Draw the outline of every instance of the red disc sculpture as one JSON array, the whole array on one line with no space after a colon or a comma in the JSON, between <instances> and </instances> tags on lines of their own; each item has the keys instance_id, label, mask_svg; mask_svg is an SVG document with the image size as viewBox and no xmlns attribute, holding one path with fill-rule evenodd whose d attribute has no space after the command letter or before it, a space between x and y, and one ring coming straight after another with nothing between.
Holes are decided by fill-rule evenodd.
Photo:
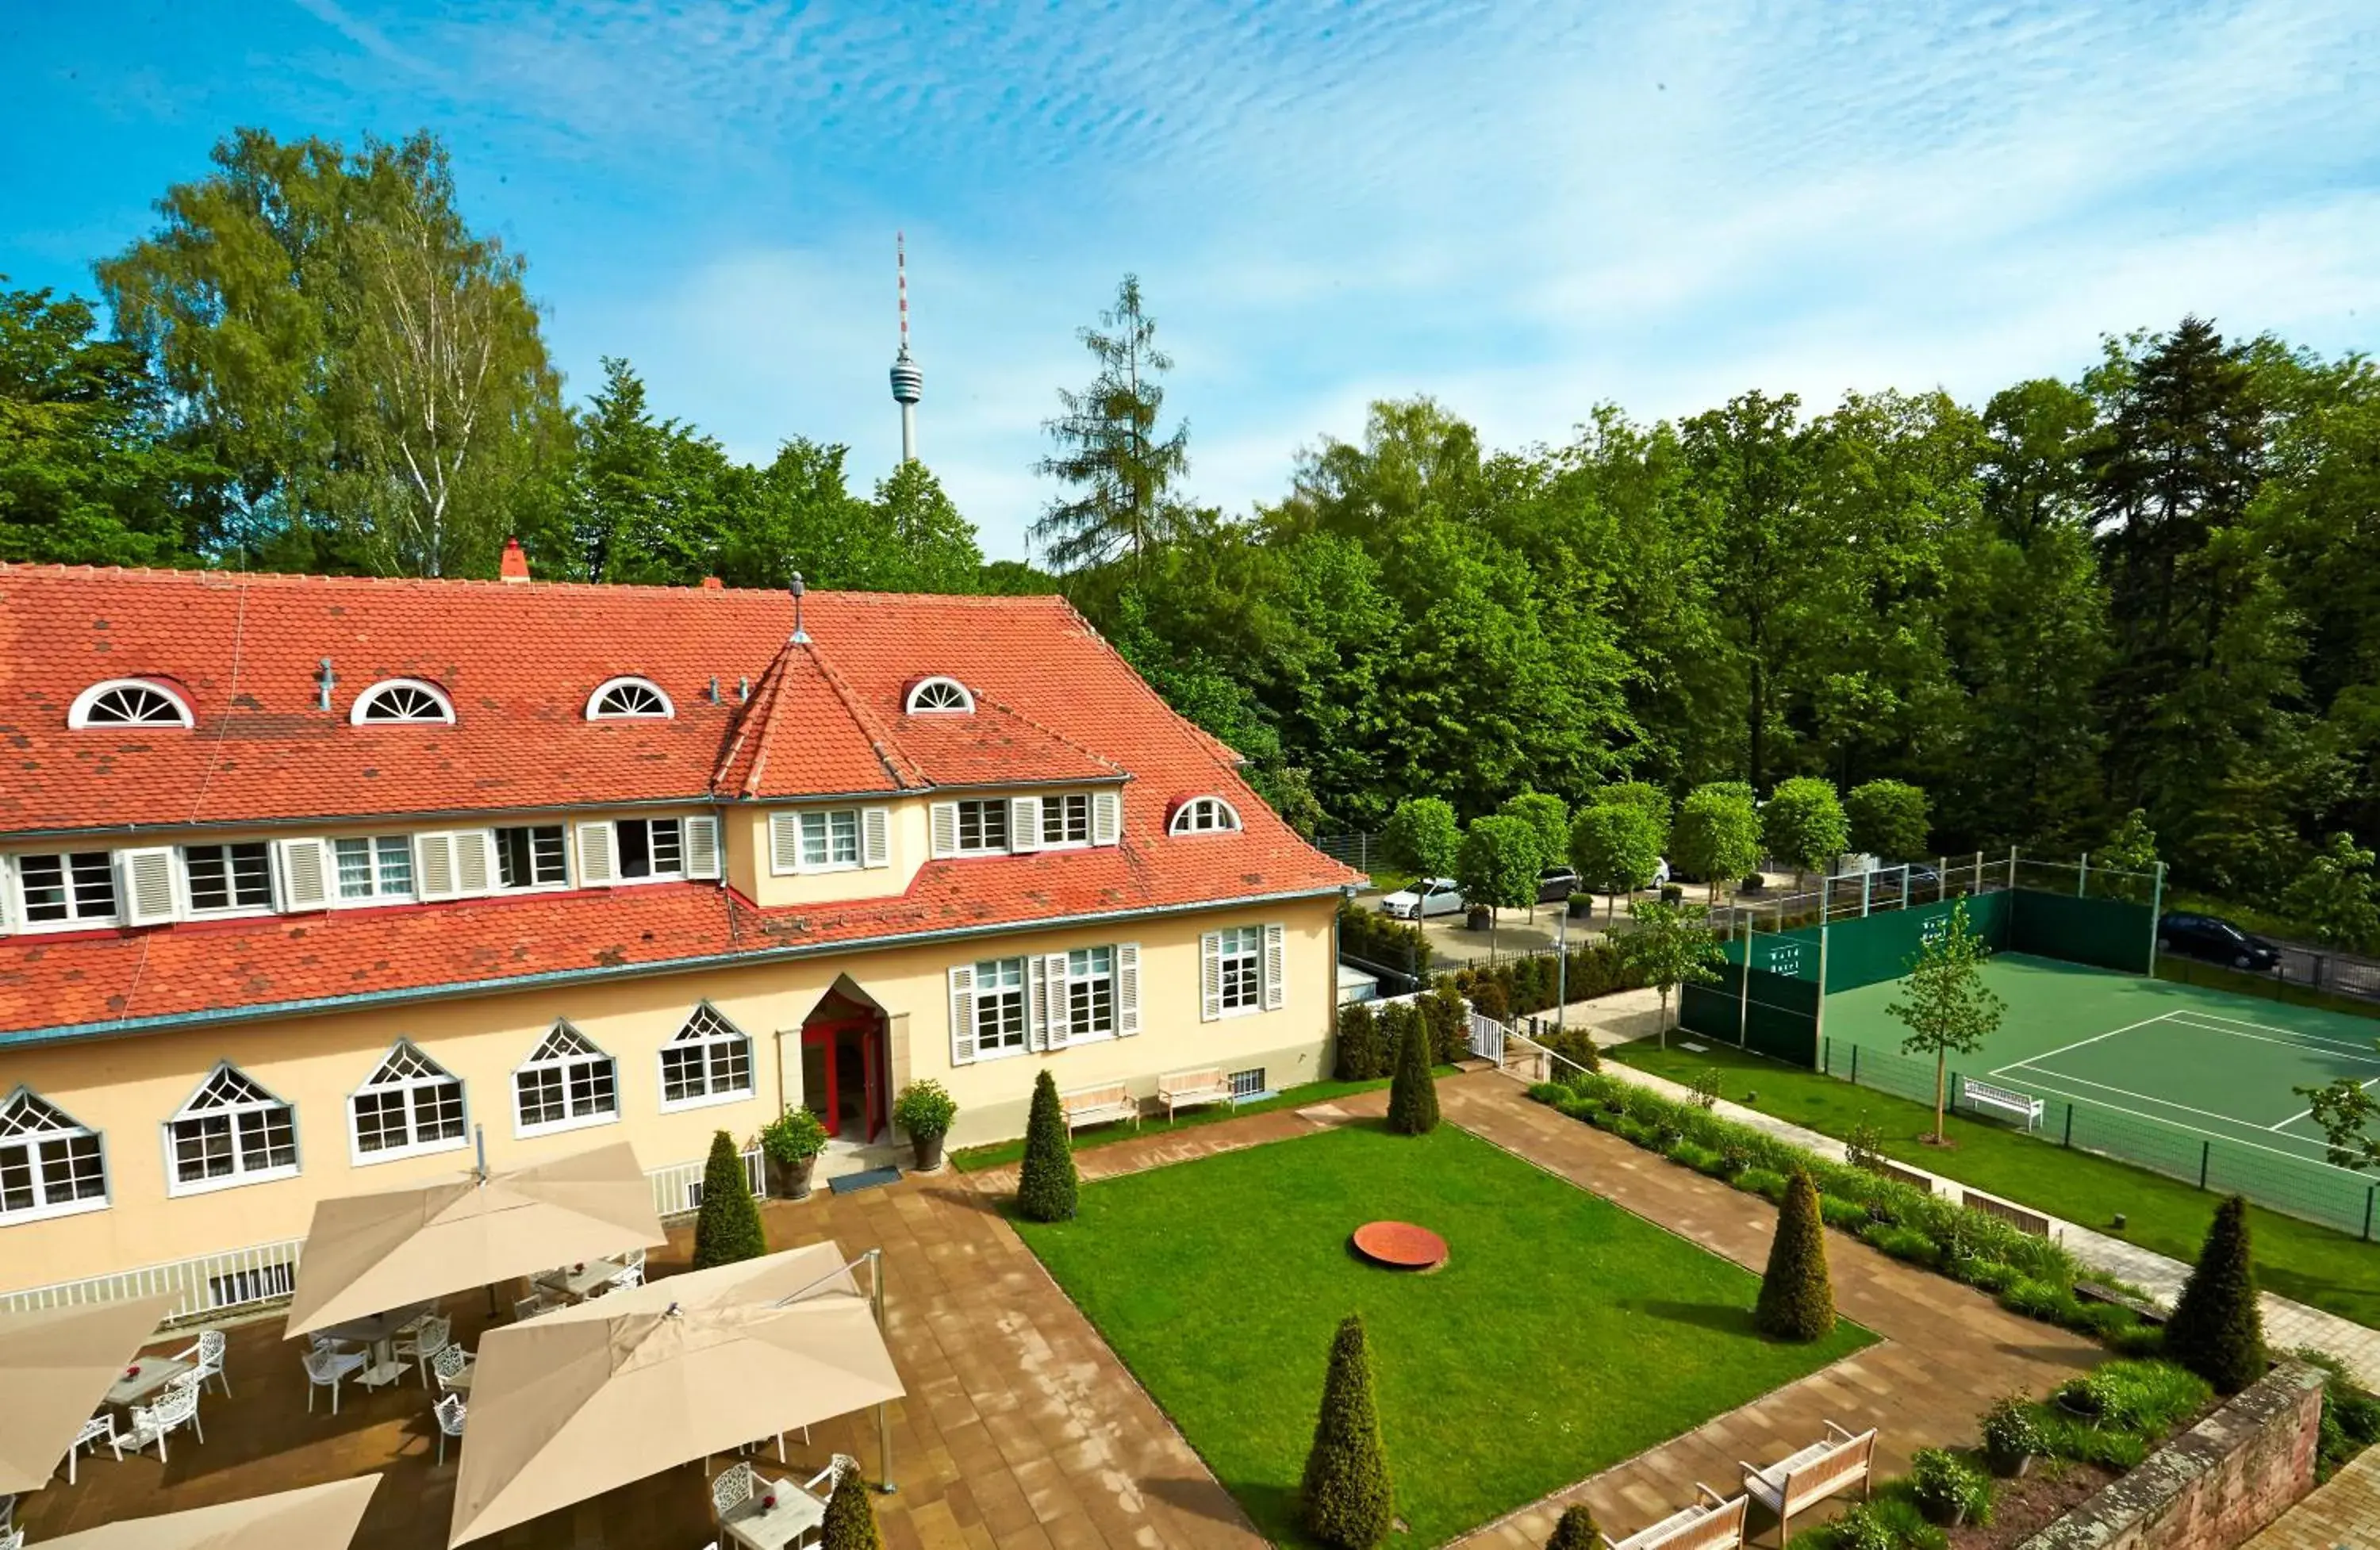
<instances>
[{"instance_id":1,"label":"red disc sculpture","mask_svg":"<svg viewBox=\"0 0 2380 1550\"><path fill-rule=\"evenodd\" d=\"M1387 1267L1419 1272L1434 1271L1446 1262L1450 1252L1445 1240L1437 1233L1412 1224L1395 1221L1374 1221L1358 1228L1353 1238L1354 1248L1367 1260Z\"/></svg>"}]
</instances>

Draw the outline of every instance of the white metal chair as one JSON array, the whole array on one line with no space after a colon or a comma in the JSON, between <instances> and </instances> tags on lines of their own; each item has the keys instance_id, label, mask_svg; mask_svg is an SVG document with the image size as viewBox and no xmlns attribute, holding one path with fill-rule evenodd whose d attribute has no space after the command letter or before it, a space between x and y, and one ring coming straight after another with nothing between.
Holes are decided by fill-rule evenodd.
<instances>
[{"instance_id":1,"label":"white metal chair","mask_svg":"<svg viewBox=\"0 0 2380 1550\"><path fill-rule=\"evenodd\" d=\"M434 1412L439 1433L438 1463L443 1467L447 1437L452 1437L459 1441L464 1435L468 1407L461 1395L450 1393L437 1402Z\"/></svg>"},{"instance_id":2,"label":"white metal chair","mask_svg":"<svg viewBox=\"0 0 2380 1550\"><path fill-rule=\"evenodd\" d=\"M113 1411L102 1411L85 1423L67 1451L65 1461L70 1485L76 1483L77 1459L83 1448L88 1446L95 1452L97 1445L103 1442L113 1447L117 1436ZM0 1528L5 1528L8 1520L6 1514L0 1514Z\"/></svg>"},{"instance_id":3,"label":"white metal chair","mask_svg":"<svg viewBox=\"0 0 2380 1550\"><path fill-rule=\"evenodd\" d=\"M639 1249L628 1257L622 1270L605 1284L608 1290L625 1290L643 1286L644 1280L646 1251Z\"/></svg>"},{"instance_id":4,"label":"white metal chair","mask_svg":"<svg viewBox=\"0 0 2380 1550\"><path fill-rule=\"evenodd\" d=\"M191 1374L184 1374L168 1386L155 1406L133 1409L129 1430L110 1438L110 1447L120 1462L128 1446L136 1456L152 1440L159 1447L161 1463L167 1461L167 1438L172 1431L185 1425L191 1427L202 1445L204 1440L199 1419L199 1388Z\"/></svg>"},{"instance_id":5,"label":"white metal chair","mask_svg":"<svg viewBox=\"0 0 2380 1550\"><path fill-rule=\"evenodd\" d=\"M392 1356L400 1362L409 1361L415 1364L424 1387L430 1387L430 1360L449 1343L452 1325L449 1318L432 1315L421 1321L412 1333L400 1337L392 1345Z\"/></svg>"},{"instance_id":6,"label":"white metal chair","mask_svg":"<svg viewBox=\"0 0 2380 1550\"><path fill-rule=\"evenodd\" d=\"M437 1378L441 1390L451 1393L468 1387L468 1380L464 1376L474 1366L475 1359L457 1343L450 1342L433 1353L430 1362L431 1372ZM458 1387L453 1380L465 1377L465 1382Z\"/></svg>"},{"instance_id":7,"label":"white metal chair","mask_svg":"<svg viewBox=\"0 0 2380 1550\"><path fill-rule=\"evenodd\" d=\"M722 1523L754 1496L756 1483L755 1472L748 1462L739 1460L712 1481L710 1490L715 1515Z\"/></svg>"},{"instance_id":8,"label":"white metal chair","mask_svg":"<svg viewBox=\"0 0 2380 1550\"><path fill-rule=\"evenodd\" d=\"M303 1362L310 1383L308 1400L309 1412L312 1412L315 1388L329 1387L332 1397L332 1415L339 1413L339 1384L343 1378L361 1371L367 1362L364 1353L342 1350L327 1342L317 1345L304 1356Z\"/></svg>"},{"instance_id":9,"label":"white metal chair","mask_svg":"<svg viewBox=\"0 0 2380 1550\"><path fill-rule=\"evenodd\" d=\"M227 1339L222 1329L208 1328L200 1331L196 1345L176 1354L174 1359L192 1362L194 1374L202 1389L207 1379L212 1378L220 1384L224 1396L229 1398L230 1392L225 1368Z\"/></svg>"},{"instance_id":10,"label":"white metal chair","mask_svg":"<svg viewBox=\"0 0 2380 1550\"><path fill-rule=\"evenodd\" d=\"M514 1322L526 1322L561 1305L540 1294L517 1300L514 1303Z\"/></svg>"},{"instance_id":11,"label":"white metal chair","mask_svg":"<svg viewBox=\"0 0 2380 1550\"><path fill-rule=\"evenodd\" d=\"M7 1532L0 1532L0 1550L23 1550L25 1544L25 1532L20 1529Z\"/></svg>"}]
</instances>

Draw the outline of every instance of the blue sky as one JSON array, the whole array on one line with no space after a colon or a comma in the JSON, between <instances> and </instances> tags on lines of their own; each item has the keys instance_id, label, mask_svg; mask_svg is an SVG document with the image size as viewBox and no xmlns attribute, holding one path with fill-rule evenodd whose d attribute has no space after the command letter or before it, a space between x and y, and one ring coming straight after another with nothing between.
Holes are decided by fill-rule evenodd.
<instances>
[{"instance_id":1,"label":"blue sky","mask_svg":"<svg viewBox=\"0 0 2380 1550\"><path fill-rule=\"evenodd\" d=\"M657 405L757 459L791 433L848 442L862 490L894 458L892 231L909 232L915 346L927 376L919 446L998 555L1014 555L1050 487L1032 473L1056 390L1087 375L1073 334L1135 269L1177 364L1168 406L1191 421L1194 493L1235 512L1282 490L1299 446L1358 432L1371 398L1430 392L1504 444L1560 439L1602 399L1647 417L1689 413L1755 385L1829 404L1846 389L1946 387L1963 397L2088 363L2103 333L2167 326L2188 309L2328 352L2373 348L2380 306L2380 7L2366 0L2167 4L1300 4L844 5L190 0L79 5L0 3L0 273L89 294L89 263L146 230L151 201L236 124L349 139L431 127L450 144L468 215L523 254L574 398L613 353L637 363Z\"/></svg>"}]
</instances>

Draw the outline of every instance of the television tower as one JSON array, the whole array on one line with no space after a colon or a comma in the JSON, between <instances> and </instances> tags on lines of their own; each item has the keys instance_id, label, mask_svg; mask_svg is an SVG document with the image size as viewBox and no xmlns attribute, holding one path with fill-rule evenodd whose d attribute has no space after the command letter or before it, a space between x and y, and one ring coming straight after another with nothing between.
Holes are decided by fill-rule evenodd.
<instances>
[{"instance_id":1,"label":"television tower","mask_svg":"<svg viewBox=\"0 0 2380 1550\"><path fill-rule=\"evenodd\" d=\"M908 339L908 309L905 277L905 247L904 236L896 231L896 271L899 303L899 349L889 373L892 397L900 406L901 419L902 461L905 464L916 461L915 409L922 395L922 373L911 356Z\"/></svg>"}]
</instances>

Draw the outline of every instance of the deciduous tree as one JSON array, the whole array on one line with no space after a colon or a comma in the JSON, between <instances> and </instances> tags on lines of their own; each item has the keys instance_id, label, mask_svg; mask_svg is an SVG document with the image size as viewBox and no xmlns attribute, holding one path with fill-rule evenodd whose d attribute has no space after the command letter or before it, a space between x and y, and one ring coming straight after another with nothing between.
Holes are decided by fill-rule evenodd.
<instances>
[{"instance_id":1,"label":"deciduous tree","mask_svg":"<svg viewBox=\"0 0 2380 1550\"><path fill-rule=\"evenodd\" d=\"M1747 790L1715 784L1697 788L1679 805L1672 843L1680 868L1706 879L1709 900L1715 903L1721 882L1741 879L1758 866L1762 856L1760 818Z\"/></svg>"},{"instance_id":2,"label":"deciduous tree","mask_svg":"<svg viewBox=\"0 0 2380 1550\"><path fill-rule=\"evenodd\" d=\"M1508 816L1491 815L1474 820L1466 829L1457 857L1455 876L1468 906L1487 906L1490 912L1490 950L1494 952L1496 917L1501 908L1528 906L1534 902L1540 868L1540 835L1526 820Z\"/></svg>"},{"instance_id":3,"label":"deciduous tree","mask_svg":"<svg viewBox=\"0 0 2380 1550\"><path fill-rule=\"evenodd\" d=\"M1571 862L1587 886L1607 893L1607 921L1614 917L1618 896L1647 887L1656 876L1661 859L1657 821L1639 805L1605 803L1589 807L1579 814L1572 826L1568 848Z\"/></svg>"},{"instance_id":4,"label":"deciduous tree","mask_svg":"<svg viewBox=\"0 0 2380 1550\"><path fill-rule=\"evenodd\" d=\"M1833 783L1815 777L1801 777L1780 782L1761 812L1764 840L1772 854L1795 865L1798 879L1803 872L1828 869L1849 845L1849 823Z\"/></svg>"},{"instance_id":5,"label":"deciduous tree","mask_svg":"<svg viewBox=\"0 0 2380 1550\"><path fill-rule=\"evenodd\" d=\"M1888 860L1910 861L1925 856L1929 835L1927 798L1920 788L1903 781L1887 779L1868 781L1852 789L1844 799L1850 848Z\"/></svg>"},{"instance_id":6,"label":"deciduous tree","mask_svg":"<svg viewBox=\"0 0 2380 1550\"><path fill-rule=\"evenodd\" d=\"M1621 940L1621 949L1644 981L1660 992L1659 1036L1664 1049L1670 1023L1670 999L1686 984L1713 982L1725 953L1709 928L1707 910L1703 906L1656 900L1635 900L1630 904L1633 929Z\"/></svg>"},{"instance_id":7,"label":"deciduous tree","mask_svg":"<svg viewBox=\"0 0 2380 1550\"><path fill-rule=\"evenodd\" d=\"M1452 806L1438 797L1415 797L1398 802L1382 833L1382 848L1390 865L1422 878L1451 875L1462 842L1462 833Z\"/></svg>"},{"instance_id":8,"label":"deciduous tree","mask_svg":"<svg viewBox=\"0 0 2380 1550\"><path fill-rule=\"evenodd\" d=\"M1901 1045L1904 1054L1934 1056L1936 1062L1934 1144L1945 1144L1944 1116L1947 1098L1947 1060L1949 1053L1973 1054L1981 1050L2006 1013L2006 1002L1983 981L1982 967L1990 951L1979 934L1973 931L1962 899L1942 921L1942 928L1924 940L1900 995L1887 1006L1887 1012L1911 1029Z\"/></svg>"}]
</instances>

